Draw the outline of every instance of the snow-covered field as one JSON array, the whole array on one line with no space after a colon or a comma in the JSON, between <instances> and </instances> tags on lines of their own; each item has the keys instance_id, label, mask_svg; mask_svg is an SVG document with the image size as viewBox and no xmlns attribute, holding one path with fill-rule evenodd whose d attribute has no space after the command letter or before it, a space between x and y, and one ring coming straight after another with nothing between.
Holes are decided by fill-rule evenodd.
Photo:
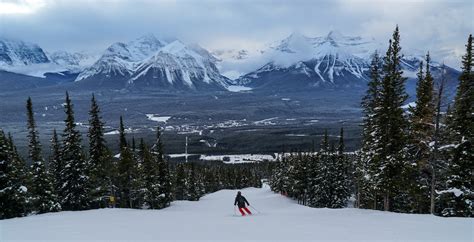
<instances>
[{"instance_id":1,"label":"snow-covered field","mask_svg":"<svg viewBox=\"0 0 474 242\"><path fill-rule=\"evenodd\" d=\"M266 187L261 189L252 188L244 189L243 193L252 205L261 212L249 217L236 216L233 207L233 201L236 191L232 190L223 190L206 196L197 202L182 201L173 203L171 207L161 210L104 209L74 212L61 212L0 221L0 241L36 240L41 241L179 241L327 241L473 241L473 232L474 218L444 218L427 215L411 215L359 209L316 209L302 206L282 196L272 192Z\"/></svg>"}]
</instances>

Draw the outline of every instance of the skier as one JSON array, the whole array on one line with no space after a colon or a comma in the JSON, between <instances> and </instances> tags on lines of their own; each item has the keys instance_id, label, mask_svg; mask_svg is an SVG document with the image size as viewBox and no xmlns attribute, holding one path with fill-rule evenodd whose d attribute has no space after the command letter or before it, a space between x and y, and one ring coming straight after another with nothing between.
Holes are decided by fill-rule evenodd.
<instances>
[{"instance_id":1,"label":"skier","mask_svg":"<svg viewBox=\"0 0 474 242\"><path fill-rule=\"evenodd\" d=\"M242 196L240 191L239 190L235 199L234 206L238 205L240 213L244 216L246 215L245 212L249 215L251 215L252 214L248 208L247 209L246 205L249 206L251 205L249 203L244 196Z\"/></svg>"}]
</instances>

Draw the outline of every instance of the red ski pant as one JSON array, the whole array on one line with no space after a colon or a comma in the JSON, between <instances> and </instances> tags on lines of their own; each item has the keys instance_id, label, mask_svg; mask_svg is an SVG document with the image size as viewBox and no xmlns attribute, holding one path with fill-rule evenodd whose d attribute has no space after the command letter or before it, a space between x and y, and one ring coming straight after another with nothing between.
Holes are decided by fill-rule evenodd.
<instances>
[{"instance_id":1,"label":"red ski pant","mask_svg":"<svg viewBox=\"0 0 474 242\"><path fill-rule=\"evenodd\" d=\"M239 210L243 217L244 216L246 215L245 212L250 215L251 214L252 214L248 208L246 207L242 207L244 208L239 208Z\"/></svg>"}]
</instances>

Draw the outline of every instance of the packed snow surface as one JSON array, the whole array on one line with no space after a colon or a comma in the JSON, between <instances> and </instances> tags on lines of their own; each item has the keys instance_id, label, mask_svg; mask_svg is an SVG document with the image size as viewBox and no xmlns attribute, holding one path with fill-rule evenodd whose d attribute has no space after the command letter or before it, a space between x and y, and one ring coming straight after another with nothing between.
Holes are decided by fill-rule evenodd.
<instances>
[{"instance_id":1,"label":"packed snow surface","mask_svg":"<svg viewBox=\"0 0 474 242\"><path fill-rule=\"evenodd\" d=\"M195 202L183 201L173 202L171 207L161 210L105 209L71 212L61 212L4 220L0 221L0 241L28 240L57 241L228 241L395 241L473 241L473 218L444 218L427 215L402 214L360 209L317 209L298 205L293 201L270 191L267 186L261 189L253 188L243 189L242 193L259 212L251 207L255 215L244 217L235 215L233 204L236 190L222 190L208 195Z\"/></svg>"}]
</instances>

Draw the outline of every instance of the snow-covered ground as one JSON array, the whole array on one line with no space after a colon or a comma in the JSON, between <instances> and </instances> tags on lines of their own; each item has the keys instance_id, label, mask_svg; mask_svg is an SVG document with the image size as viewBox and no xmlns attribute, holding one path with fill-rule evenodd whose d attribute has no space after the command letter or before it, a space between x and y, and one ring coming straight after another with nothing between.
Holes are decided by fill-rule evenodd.
<instances>
[{"instance_id":1,"label":"snow-covered ground","mask_svg":"<svg viewBox=\"0 0 474 242\"><path fill-rule=\"evenodd\" d=\"M259 162L264 161L275 161L276 154L275 156L264 154L236 154L234 155L202 155L200 156L200 160L211 161L222 161L227 164L249 163Z\"/></svg>"},{"instance_id":2,"label":"snow-covered ground","mask_svg":"<svg viewBox=\"0 0 474 242\"><path fill-rule=\"evenodd\" d=\"M252 188L244 189L243 193L252 205L260 211L253 216L246 217L236 216L233 203L236 190L223 190L206 196L197 202L182 201L173 203L171 207L161 210L104 209L74 212L61 212L0 221L0 242L19 240L52 241L176 241L304 241L460 241L473 241L473 232L474 218L444 218L427 215L411 215L359 209L317 209L302 206L278 194L273 193L266 187L261 189Z\"/></svg>"}]
</instances>

